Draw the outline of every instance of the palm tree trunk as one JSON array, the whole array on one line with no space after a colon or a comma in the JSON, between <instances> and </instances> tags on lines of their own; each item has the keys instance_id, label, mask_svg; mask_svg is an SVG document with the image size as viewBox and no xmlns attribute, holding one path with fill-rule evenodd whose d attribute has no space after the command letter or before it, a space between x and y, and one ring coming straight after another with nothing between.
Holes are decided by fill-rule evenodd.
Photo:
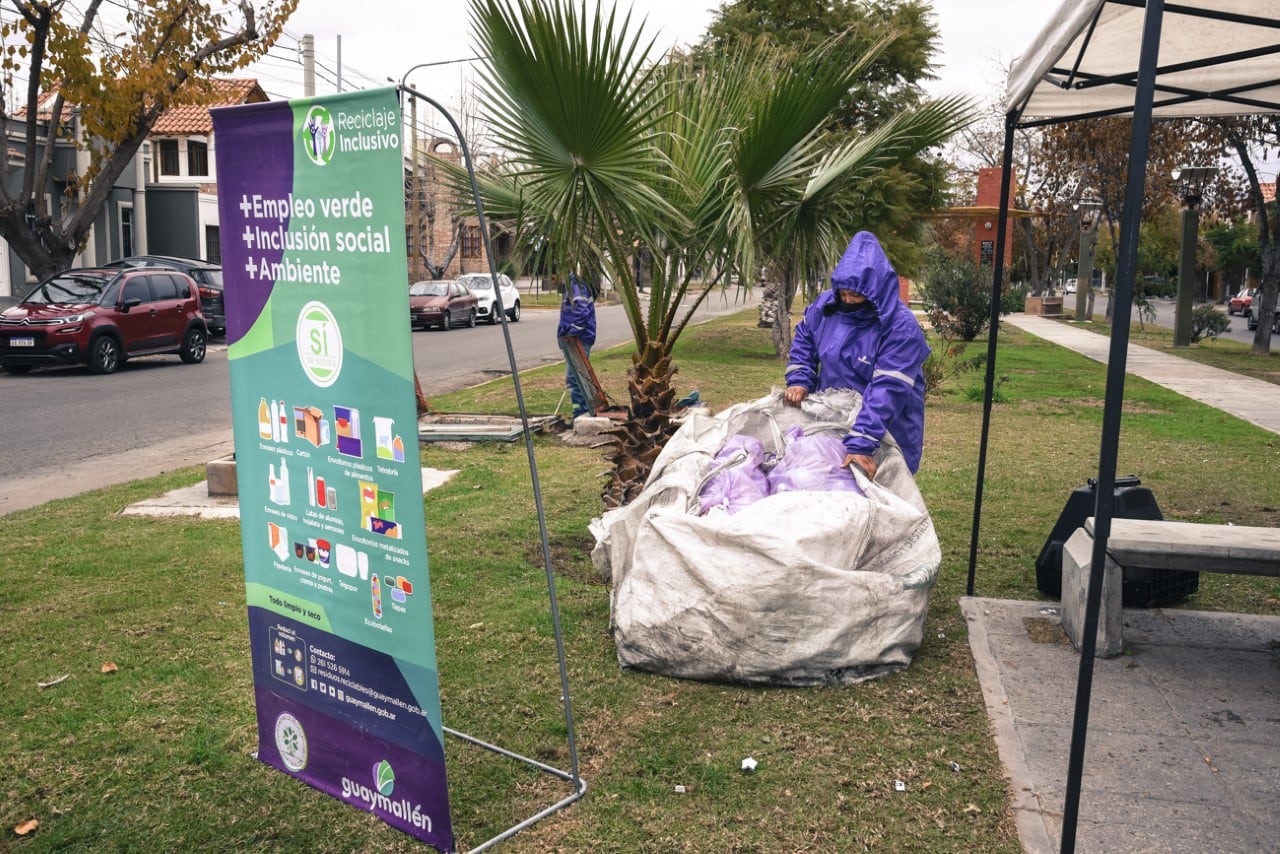
<instances>
[{"instance_id":1,"label":"palm tree trunk","mask_svg":"<svg viewBox=\"0 0 1280 854\"><path fill-rule=\"evenodd\" d=\"M672 418L676 396L674 384L675 369L668 349L655 342L649 342L633 360L628 386L631 403L631 418L606 432L612 439L603 456L613 465L609 478L602 495L606 509L624 505L636 497L643 488L653 465L665 444L678 427Z\"/></svg>"},{"instance_id":2,"label":"palm tree trunk","mask_svg":"<svg viewBox=\"0 0 1280 854\"><path fill-rule=\"evenodd\" d=\"M779 293L778 308L775 315L772 331L772 339L775 356L785 359L789 356L792 329L791 318L791 308L795 300L797 285L794 265L788 263L782 273L782 281L778 289Z\"/></svg>"}]
</instances>

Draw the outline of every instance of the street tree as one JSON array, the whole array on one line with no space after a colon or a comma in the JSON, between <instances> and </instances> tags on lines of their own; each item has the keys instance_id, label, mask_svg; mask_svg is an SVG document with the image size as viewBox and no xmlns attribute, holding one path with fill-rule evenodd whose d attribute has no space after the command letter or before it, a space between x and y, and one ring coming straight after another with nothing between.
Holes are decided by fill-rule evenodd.
<instances>
[{"instance_id":1,"label":"street tree","mask_svg":"<svg viewBox=\"0 0 1280 854\"><path fill-rule=\"evenodd\" d=\"M1261 290L1252 307L1258 322L1249 354L1257 356L1268 356L1270 352L1271 333L1280 287L1280 216L1274 196L1269 203L1263 196L1257 162L1266 161L1280 149L1280 118L1275 114L1203 120L1205 127L1234 153L1246 177L1248 190L1239 196L1256 215L1258 226L1258 245L1261 263Z\"/></svg>"},{"instance_id":2,"label":"street tree","mask_svg":"<svg viewBox=\"0 0 1280 854\"><path fill-rule=\"evenodd\" d=\"M613 12L577 10L567 2L477 0L473 14L483 56L481 98L495 140L509 156L499 168L482 175L486 211L512 227L515 246L550 245L562 269L602 267L625 307L636 345L628 380L630 418L616 430L613 477L604 495L609 506L627 503L643 485L651 465L674 428L674 344L704 298L734 275L749 283L762 259L793 257L799 270L820 254L829 259L848 239L848 226L866 200L856 189L922 148L939 143L965 119L963 105L954 99L927 103L860 137L833 133L829 122L863 65L830 61L826 45L797 58L759 44L726 51L705 63L680 56L661 63L648 62L649 41ZM631 258L639 245L650 253L648 298L642 303Z\"/></svg>"},{"instance_id":3,"label":"street tree","mask_svg":"<svg viewBox=\"0 0 1280 854\"><path fill-rule=\"evenodd\" d=\"M298 0L241 0L234 8L195 0L135 0L107 5L101 0L74 5L64 0L14 0L17 16L0 24L0 134L7 144L0 146L0 234L38 279L68 268L84 246L97 215L159 116L171 106L204 103L212 95L208 78L245 67L273 45ZM80 153L75 170L55 175L55 148L70 144ZM112 12L124 8L123 20L108 21L101 15L104 5ZM59 196L53 205L47 200L51 191Z\"/></svg>"},{"instance_id":4,"label":"street tree","mask_svg":"<svg viewBox=\"0 0 1280 854\"><path fill-rule=\"evenodd\" d=\"M900 110L917 105L922 100L921 81L933 78L929 68L939 34L932 20L932 5L918 0L883 0L873 3L838 0L732 0L720 6L694 53L696 59L758 43L765 43L785 56L799 57L825 44L831 61L859 65L861 70L829 119L832 126L865 131L882 124ZM866 47L882 41L888 32L896 36L872 55Z\"/></svg>"},{"instance_id":5,"label":"street tree","mask_svg":"<svg viewBox=\"0 0 1280 854\"><path fill-rule=\"evenodd\" d=\"M916 0L887 0L871 3L842 0L734 0L721 6L693 55L697 61L710 62L714 57L752 46L766 45L786 61L821 49L830 62L859 69L839 103L826 117L826 129L833 138L860 139L887 125L902 114L919 108L925 99L921 83L932 78L930 67L938 37L930 5ZM898 271L910 275L921 262L921 211L936 209L946 204L950 171L940 158L924 155L928 143L901 154L897 162L856 178L848 176L827 200L810 200L810 207L840 199L844 204L844 237L863 229L876 232ZM776 353L785 357L790 345L792 307L802 284L818 290L835 255L797 266L798 257L774 258L765 253L765 270L778 292L779 311L773 314L772 338Z\"/></svg>"},{"instance_id":6,"label":"street tree","mask_svg":"<svg viewBox=\"0 0 1280 854\"><path fill-rule=\"evenodd\" d=\"M1085 119L1048 126L1044 130L1040 147L1035 156L1036 169L1056 177L1061 194L1055 202L1064 211L1087 191L1101 202L1101 232L1107 239L1098 246L1098 259L1114 258L1117 253L1128 174L1128 154L1131 143L1131 119L1124 117ZM1181 167L1216 162L1221 145L1205 139L1192 120L1167 119L1154 122L1150 130L1148 166L1139 216L1143 221L1179 200L1179 186L1172 174ZM1229 186L1229 169L1217 177L1218 186ZM1221 198L1222 191L1212 188L1206 191L1207 199ZM1108 301L1106 320L1110 321L1113 301Z\"/></svg>"},{"instance_id":7,"label":"street tree","mask_svg":"<svg viewBox=\"0 0 1280 854\"><path fill-rule=\"evenodd\" d=\"M1228 220L1222 220L1209 224L1205 230L1204 239L1210 255L1205 267L1217 270L1223 279L1223 301L1241 287L1247 275L1260 276L1260 258L1257 225L1248 221L1243 217L1238 216Z\"/></svg>"}]
</instances>

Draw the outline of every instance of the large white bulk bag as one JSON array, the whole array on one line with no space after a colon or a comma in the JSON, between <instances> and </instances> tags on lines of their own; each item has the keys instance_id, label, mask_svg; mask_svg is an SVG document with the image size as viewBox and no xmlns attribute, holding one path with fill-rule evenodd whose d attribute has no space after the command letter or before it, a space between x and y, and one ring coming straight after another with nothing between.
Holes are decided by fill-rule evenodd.
<instances>
[{"instance_id":1,"label":"large white bulk bag","mask_svg":"<svg viewBox=\"0 0 1280 854\"><path fill-rule=\"evenodd\" d=\"M796 491L768 495L731 515L717 511L700 516L699 488L714 473L713 458L729 438L742 433L760 439L768 452L783 453L782 435L796 423L807 431L845 435L862 401L857 392L840 390L809 395L800 408L784 405L781 390L714 415L694 411L659 455L644 490L635 500L592 521L593 563L612 582L611 625L621 665L680 678L794 686L847 684L905 669L921 641L929 591L937 576L941 555L936 533L913 478L890 436L876 454L879 467L874 483L856 472L861 491Z\"/></svg>"}]
</instances>

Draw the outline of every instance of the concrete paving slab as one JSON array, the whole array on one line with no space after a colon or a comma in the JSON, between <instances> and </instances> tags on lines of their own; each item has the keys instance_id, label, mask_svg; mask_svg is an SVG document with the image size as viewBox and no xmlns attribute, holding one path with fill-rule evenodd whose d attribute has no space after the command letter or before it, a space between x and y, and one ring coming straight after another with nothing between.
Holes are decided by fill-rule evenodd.
<instances>
[{"instance_id":1,"label":"concrete paving slab","mask_svg":"<svg viewBox=\"0 0 1280 854\"><path fill-rule=\"evenodd\" d=\"M166 517L183 516L211 519L239 519L238 497L209 496L207 481L202 481L194 485L170 491L160 496L138 502L123 509L119 515L132 516ZM424 467L422 473L424 494L445 483L457 474L458 470L441 470Z\"/></svg>"},{"instance_id":2,"label":"concrete paving slab","mask_svg":"<svg viewBox=\"0 0 1280 854\"><path fill-rule=\"evenodd\" d=\"M1125 609L1126 652L1113 659L1096 659L1075 847L1076 852L1238 852L1275 850L1280 830L1280 668L1280 618L1169 609ZM1079 657L1074 648L1057 640L1052 629L1059 612L1054 603L965 598L960 601L995 740L1008 778L1021 841L1027 852L1057 852L1060 846Z\"/></svg>"}]
</instances>

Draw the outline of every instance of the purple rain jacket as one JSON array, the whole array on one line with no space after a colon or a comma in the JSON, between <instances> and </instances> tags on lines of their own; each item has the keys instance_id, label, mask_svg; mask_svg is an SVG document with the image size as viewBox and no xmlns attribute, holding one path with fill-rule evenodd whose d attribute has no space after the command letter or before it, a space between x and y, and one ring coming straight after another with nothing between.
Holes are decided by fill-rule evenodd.
<instances>
[{"instance_id":1,"label":"purple rain jacket","mask_svg":"<svg viewBox=\"0 0 1280 854\"><path fill-rule=\"evenodd\" d=\"M561 302L557 337L576 336L586 347L591 347L596 339L596 314L593 295L587 285L575 274L571 274Z\"/></svg>"},{"instance_id":2,"label":"purple rain jacket","mask_svg":"<svg viewBox=\"0 0 1280 854\"><path fill-rule=\"evenodd\" d=\"M918 321L899 297L899 278L874 235L864 231L856 234L831 275L832 286L810 305L795 330L785 375L786 384L804 386L811 392L837 388L855 389L863 396L863 405L843 443L850 453L872 455L887 430L896 440L912 473L918 471L923 447L925 386L922 367L930 351ZM866 296L875 310L848 311L836 298L835 289L849 289Z\"/></svg>"}]
</instances>

